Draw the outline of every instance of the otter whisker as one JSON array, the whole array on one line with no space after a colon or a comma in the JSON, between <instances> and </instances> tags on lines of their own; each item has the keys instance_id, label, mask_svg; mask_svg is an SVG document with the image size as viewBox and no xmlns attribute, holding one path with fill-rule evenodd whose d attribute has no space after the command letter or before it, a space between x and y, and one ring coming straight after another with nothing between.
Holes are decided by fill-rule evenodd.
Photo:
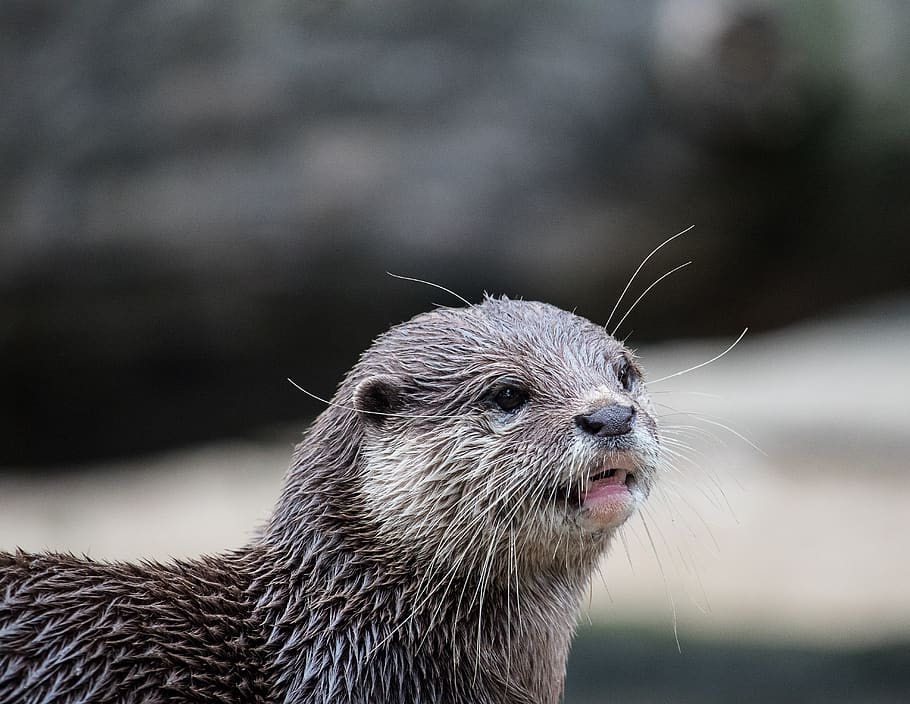
<instances>
[{"instance_id":1,"label":"otter whisker","mask_svg":"<svg viewBox=\"0 0 910 704\"><path fill-rule=\"evenodd\" d=\"M714 443L725 445L724 441L715 433L707 429L697 425L689 424L672 424L662 423L662 428L664 435L664 439L669 443L675 443L679 444L684 438L701 439L707 439ZM666 414L661 417L661 422L673 415L692 415L679 413L681 414Z\"/></svg>"},{"instance_id":2,"label":"otter whisker","mask_svg":"<svg viewBox=\"0 0 910 704\"><path fill-rule=\"evenodd\" d=\"M686 453L691 451L685 448L685 452L680 449L674 449L671 443L666 443L661 450L661 459L667 470L681 477L686 477L690 475L689 468L697 468L702 471L701 466L695 459ZM700 451L692 450L693 454L702 454ZM672 474L667 478L672 480ZM687 468L685 472L683 467Z\"/></svg>"},{"instance_id":3,"label":"otter whisker","mask_svg":"<svg viewBox=\"0 0 910 704\"><path fill-rule=\"evenodd\" d=\"M407 414L361 409L330 401L307 390L299 385L288 377L286 380L291 383L294 387L308 396L328 406L358 413L363 413L385 417L410 418L439 419L450 419L463 417L463 414L448 415L434 414Z\"/></svg>"},{"instance_id":4,"label":"otter whisker","mask_svg":"<svg viewBox=\"0 0 910 704\"><path fill-rule=\"evenodd\" d=\"M761 454L767 455L759 446L744 435L728 425L707 414L693 412L675 411L675 414L687 416L701 422L726 431L748 445ZM699 426L689 425L671 425L665 427L668 433L672 433L680 429L692 434L700 434L710 439L714 443L725 446L724 440L712 432ZM720 496L729 513L733 516L734 512L715 472L711 471L704 471ZM683 443L669 435L664 437L664 450L669 451L671 447L677 447L704 457L704 453ZM741 488L738 478L734 475L732 479ZM690 462L690 458L679 455L678 456ZM695 466L699 466L696 462L691 463ZM670 415L665 413L664 417Z\"/></svg>"},{"instance_id":5,"label":"otter whisker","mask_svg":"<svg viewBox=\"0 0 910 704\"><path fill-rule=\"evenodd\" d=\"M593 626L593 622L591 618L591 612L593 608L593 582L588 584L587 595L587 608L584 613L584 614L589 626Z\"/></svg>"},{"instance_id":6,"label":"otter whisker","mask_svg":"<svg viewBox=\"0 0 910 704\"><path fill-rule=\"evenodd\" d=\"M456 620L464 599L464 591L467 584L466 582L457 601ZM476 537L476 531L471 532L473 527L470 522L467 522L461 532L466 534L470 532L470 537ZM477 552L470 544L463 552L462 556L469 553L476 556ZM450 587L456 574L455 567L449 573L451 577L447 585L446 590ZM517 488L513 487L513 491L517 491Z\"/></svg>"},{"instance_id":7,"label":"otter whisker","mask_svg":"<svg viewBox=\"0 0 910 704\"><path fill-rule=\"evenodd\" d=\"M622 526L618 533L619 537L625 553L631 571L634 575L635 571L634 566L625 533L628 529L627 526Z\"/></svg>"},{"instance_id":8,"label":"otter whisker","mask_svg":"<svg viewBox=\"0 0 910 704\"><path fill-rule=\"evenodd\" d=\"M678 652L682 653L678 629L678 615L671 589L670 589L666 574L655 543L647 522L643 511L639 516L650 544L662 578L671 609L672 613L673 630Z\"/></svg>"},{"instance_id":9,"label":"otter whisker","mask_svg":"<svg viewBox=\"0 0 910 704\"><path fill-rule=\"evenodd\" d=\"M700 428L670 428L667 432L661 451L672 449L679 453L694 464L696 456L704 458L704 452L697 446L690 444L693 441L702 441L706 439L715 442L711 432ZM692 457L685 455L685 453L691 453Z\"/></svg>"},{"instance_id":10,"label":"otter whisker","mask_svg":"<svg viewBox=\"0 0 910 704\"><path fill-rule=\"evenodd\" d=\"M434 576L435 565L438 558L451 557L451 553L446 550L446 541L456 544L466 538L471 538L477 535L469 518L462 518L468 514L457 514L464 524L460 529L456 520L443 533L443 542L427 569L426 575L418 587L415 599L416 604L411 613L402 624L387 635L373 650L377 650L417 617L426 603L435 596L439 597L439 605L431 614L430 622L435 623L451 587L460 573L470 572L464 563L465 556L476 554L476 550L472 543L468 542L460 553L456 554L445 574L438 577ZM418 649L422 646L430 632L429 629L424 632L418 645ZM441 595L438 591L437 580L444 583ZM437 515L436 524L442 518ZM453 529L458 529L456 533L452 533ZM457 602L461 603L461 597Z\"/></svg>"},{"instance_id":11,"label":"otter whisker","mask_svg":"<svg viewBox=\"0 0 910 704\"><path fill-rule=\"evenodd\" d=\"M648 385L650 386L691 372L704 367L720 359L736 347L745 336L749 329L747 326L735 341L729 347L719 354L712 358L704 362L671 374L665 376L655 380L648 380Z\"/></svg>"},{"instance_id":12,"label":"otter whisker","mask_svg":"<svg viewBox=\"0 0 910 704\"><path fill-rule=\"evenodd\" d=\"M661 394L684 395L690 395L713 399L720 399L724 398L722 394L717 394L691 390L683 390L663 389L665 390L649 391L649 395L653 397L653 396Z\"/></svg>"},{"instance_id":13,"label":"otter whisker","mask_svg":"<svg viewBox=\"0 0 910 704\"><path fill-rule=\"evenodd\" d=\"M664 486L661 491L667 493L672 492L676 499L684 503L701 523L703 527L708 534L712 542L715 549L715 554L719 554L720 547L711 527L702 515L683 493L676 491L669 487ZM694 530L690 530L694 537L697 537Z\"/></svg>"},{"instance_id":14,"label":"otter whisker","mask_svg":"<svg viewBox=\"0 0 910 704\"><path fill-rule=\"evenodd\" d=\"M468 585L467 580L462 587L461 593L456 601L456 621L459 620L459 616L464 599L465 591ZM487 552L488 558L481 566L481 576L478 585L478 590L480 590L488 568L490 553ZM456 572L454 569L450 572L451 576L445 589L446 594L451 587L453 583ZM490 549L491 551L497 538L495 534L491 540ZM474 598L468 606L468 612L473 608ZM464 529L466 531L471 530L471 524L467 523ZM476 550L471 550L471 553L476 556ZM466 548L464 555L469 551ZM475 599L477 594L475 590ZM478 630L478 638L480 633Z\"/></svg>"},{"instance_id":15,"label":"otter whisker","mask_svg":"<svg viewBox=\"0 0 910 704\"><path fill-rule=\"evenodd\" d=\"M603 328L607 329L622 300L637 276L650 258L666 245L675 239L687 233L695 227L694 223L682 231L666 239L649 253L642 261L632 275L617 300L606 322L604 323Z\"/></svg>"},{"instance_id":16,"label":"otter whisker","mask_svg":"<svg viewBox=\"0 0 910 704\"><path fill-rule=\"evenodd\" d=\"M668 450L672 448L680 459L685 459L695 466L695 458L698 457L705 459L706 455L704 451L684 441L682 438L696 437L698 438L709 437L709 434L702 435L693 431L687 431L679 437L669 437L665 438L665 444Z\"/></svg>"},{"instance_id":17,"label":"otter whisker","mask_svg":"<svg viewBox=\"0 0 910 704\"><path fill-rule=\"evenodd\" d=\"M656 402L655 406L666 409L670 412L663 412L660 417L662 424L662 429L668 432L673 432L679 430L685 430L708 437L712 442L725 445L722 439L716 434L697 425L676 423L669 424L663 423L665 419L682 416L710 424L716 427L720 427L746 443L761 454L765 454L760 448L739 432L723 424L721 419L717 416L703 412L685 411L665 403Z\"/></svg>"},{"instance_id":18,"label":"otter whisker","mask_svg":"<svg viewBox=\"0 0 910 704\"><path fill-rule=\"evenodd\" d=\"M443 291L451 295L467 305L469 308L473 305L470 301L451 290L439 284L425 280L417 278L395 274L387 271L387 275L397 279L423 284Z\"/></svg>"},{"instance_id":19,"label":"otter whisker","mask_svg":"<svg viewBox=\"0 0 910 704\"><path fill-rule=\"evenodd\" d=\"M514 562L515 558L515 554L514 533L509 529L508 534L507 571L506 574L506 597L507 623L512 624L512 598L513 594L511 580L513 572L516 574L516 595L518 590L517 573L517 566ZM510 627L506 629L506 652L507 650L506 665L507 679L511 672L512 658L512 629Z\"/></svg>"},{"instance_id":20,"label":"otter whisker","mask_svg":"<svg viewBox=\"0 0 910 704\"><path fill-rule=\"evenodd\" d=\"M475 678L475 682L480 667L480 663L483 616L483 605L485 592L488 587L489 574L492 569L492 562L494 554L495 545L498 537L498 529L491 537L486 560L483 565L479 582L479 596L476 623ZM474 597L469 605L468 610L470 611L474 602Z\"/></svg>"},{"instance_id":21,"label":"otter whisker","mask_svg":"<svg viewBox=\"0 0 910 704\"><path fill-rule=\"evenodd\" d=\"M600 580L602 586L611 604L615 603L613 596L606 579L604 572L603 565L603 561L599 562L597 570L597 574ZM621 535L622 528L617 533Z\"/></svg>"},{"instance_id":22,"label":"otter whisker","mask_svg":"<svg viewBox=\"0 0 910 704\"><path fill-rule=\"evenodd\" d=\"M610 334L615 337L617 331L628 316L643 298L660 282L674 273L692 264L692 261L690 260L672 269L661 276L648 286L640 296L636 299L613 329Z\"/></svg>"},{"instance_id":23,"label":"otter whisker","mask_svg":"<svg viewBox=\"0 0 910 704\"><path fill-rule=\"evenodd\" d=\"M715 419L715 417L701 413L689 412L685 415L688 415L708 424L725 430L744 442L760 454L767 456L767 453L756 444L743 434L730 426L722 422Z\"/></svg>"},{"instance_id":24,"label":"otter whisker","mask_svg":"<svg viewBox=\"0 0 910 704\"><path fill-rule=\"evenodd\" d=\"M715 496L708 492L708 488L703 486L700 482L686 481L687 486L695 486L697 492L714 508L719 510L726 508L729 513L733 516L733 511L725 492L717 477L713 473L705 472L704 474L708 479L717 495ZM673 462L666 460L667 467L681 476L686 476ZM668 476L664 482L668 484L674 484L674 477Z\"/></svg>"}]
</instances>

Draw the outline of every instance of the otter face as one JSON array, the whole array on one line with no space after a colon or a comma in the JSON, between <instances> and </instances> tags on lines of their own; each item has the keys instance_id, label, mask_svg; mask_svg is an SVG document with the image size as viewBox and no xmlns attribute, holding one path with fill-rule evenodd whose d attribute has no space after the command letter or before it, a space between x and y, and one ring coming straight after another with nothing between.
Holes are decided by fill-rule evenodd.
<instances>
[{"instance_id":1,"label":"otter face","mask_svg":"<svg viewBox=\"0 0 910 704\"><path fill-rule=\"evenodd\" d=\"M398 543L400 549L428 557L446 553L456 560L506 563L522 559L537 562L596 559L614 530L628 519L649 493L658 466L659 444L653 410L633 354L598 325L552 306L534 302L491 299L467 309L441 309L418 316L378 338L351 373L349 401L359 413L363 429L361 448L362 490L381 536Z\"/></svg>"}]
</instances>

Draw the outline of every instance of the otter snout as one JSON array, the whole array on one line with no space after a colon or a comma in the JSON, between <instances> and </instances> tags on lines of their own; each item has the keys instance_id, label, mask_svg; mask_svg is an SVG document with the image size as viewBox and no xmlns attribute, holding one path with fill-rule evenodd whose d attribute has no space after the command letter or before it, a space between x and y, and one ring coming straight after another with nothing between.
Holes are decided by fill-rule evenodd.
<instances>
[{"instance_id":1,"label":"otter snout","mask_svg":"<svg viewBox=\"0 0 910 704\"><path fill-rule=\"evenodd\" d=\"M600 437L610 437L623 435L631 431L635 411L634 407L615 403L611 403L590 413L577 415L575 419L577 426L587 433Z\"/></svg>"}]
</instances>

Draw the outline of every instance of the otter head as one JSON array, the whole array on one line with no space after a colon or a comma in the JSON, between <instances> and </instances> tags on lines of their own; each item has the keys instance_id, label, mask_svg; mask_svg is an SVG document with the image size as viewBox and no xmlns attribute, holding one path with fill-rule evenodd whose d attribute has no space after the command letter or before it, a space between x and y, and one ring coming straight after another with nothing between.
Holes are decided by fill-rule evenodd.
<instances>
[{"instance_id":1,"label":"otter head","mask_svg":"<svg viewBox=\"0 0 910 704\"><path fill-rule=\"evenodd\" d=\"M354 407L362 432L356 481L379 539L396 553L439 569L483 569L487 574L510 573L524 563L590 566L602 552L612 532L625 522L649 493L658 461L658 426L634 355L601 327L583 318L542 303L489 298L480 304L464 309L440 309L420 315L380 336L361 358L336 397L338 403Z\"/></svg>"}]
</instances>

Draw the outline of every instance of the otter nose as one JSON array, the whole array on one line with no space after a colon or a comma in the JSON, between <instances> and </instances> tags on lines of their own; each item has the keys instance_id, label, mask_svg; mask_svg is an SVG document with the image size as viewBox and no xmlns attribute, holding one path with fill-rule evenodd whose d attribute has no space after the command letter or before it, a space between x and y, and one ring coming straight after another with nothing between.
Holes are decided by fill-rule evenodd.
<instances>
[{"instance_id":1,"label":"otter nose","mask_svg":"<svg viewBox=\"0 0 910 704\"><path fill-rule=\"evenodd\" d=\"M631 429L635 411L633 407L619 404L610 404L588 414L579 415L575 417L576 424L584 431L598 437L606 437L622 435L628 433Z\"/></svg>"}]
</instances>

